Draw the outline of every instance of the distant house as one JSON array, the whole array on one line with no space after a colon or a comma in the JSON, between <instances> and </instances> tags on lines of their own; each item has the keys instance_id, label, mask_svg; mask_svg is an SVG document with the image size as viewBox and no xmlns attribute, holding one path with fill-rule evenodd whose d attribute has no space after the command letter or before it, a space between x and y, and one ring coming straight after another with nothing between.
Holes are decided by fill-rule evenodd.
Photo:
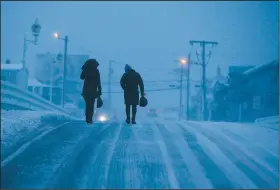
<instances>
[{"instance_id":1,"label":"distant house","mask_svg":"<svg viewBox=\"0 0 280 190\"><path fill-rule=\"evenodd\" d=\"M211 120L213 112L214 107L213 103L215 96L214 98L215 93L220 87L222 88L227 82L227 78L223 75L220 67L218 66L217 68L216 75L215 77L208 79L207 78L206 84L207 90L206 88L207 94L206 92L207 104L207 120ZM203 101L202 97L203 93L202 89L200 85L198 85L196 91L195 95L191 97L191 101L193 106L192 109L193 111L192 116L193 114L192 119L201 120L203 119Z\"/></svg>"},{"instance_id":2,"label":"distant house","mask_svg":"<svg viewBox=\"0 0 280 190\"><path fill-rule=\"evenodd\" d=\"M33 77L29 77L28 80L28 91L32 92L38 95L42 96L43 92L43 86L45 86L34 78Z\"/></svg>"},{"instance_id":3,"label":"distant house","mask_svg":"<svg viewBox=\"0 0 280 190\"><path fill-rule=\"evenodd\" d=\"M253 121L258 118L279 115L279 60L260 65L255 67L247 70L243 73L244 80L240 84L230 87L229 90L230 93L235 96L240 96L240 89L244 92L241 99L239 101L235 101L231 103L229 112L232 121L240 121L249 122Z\"/></svg>"},{"instance_id":4,"label":"distant house","mask_svg":"<svg viewBox=\"0 0 280 190\"><path fill-rule=\"evenodd\" d=\"M27 79L28 73L27 69L23 67L23 64L17 64L1 63L1 80L6 81L7 81L18 86L19 88L26 89L27 85Z\"/></svg>"},{"instance_id":5,"label":"distant house","mask_svg":"<svg viewBox=\"0 0 280 190\"><path fill-rule=\"evenodd\" d=\"M29 91L38 95L47 100L50 100L50 85L44 84L43 84L33 77L29 77L28 80L28 91ZM61 104L61 87L59 86L52 86L52 103L59 105Z\"/></svg>"},{"instance_id":6,"label":"distant house","mask_svg":"<svg viewBox=\"0 0 280 190\"><path fill-rule=\"evenodd\" d=\"M279 115L279 60L273 61L256 67L245 72L244 73L248 81L247 86L249 90L248 98L243 102L242 113L242 119L248 121L252 121L258 118L272 116Z\"/></svg>"},{"instance_id":7,"label":"distant house","mask_svg":"<svg viewBox=\"0 0 280 190\"><path fill-rule=\"evenodd\" d=\"M217 108L217 103L221 102L220 93L224 88L226 85L227 87L227 78L222 74L221 69L219 66L217 68L216 77L212 80L208 90L208 93L211 94L211 99L208 100L208 105L209 115L208 119L211 120L217 120L214 118L217 118L217 112L219 116L220 115L222 115L216 110L219 109L219 110L222 108L218 107Z\"/></svg>"}]
</instances>

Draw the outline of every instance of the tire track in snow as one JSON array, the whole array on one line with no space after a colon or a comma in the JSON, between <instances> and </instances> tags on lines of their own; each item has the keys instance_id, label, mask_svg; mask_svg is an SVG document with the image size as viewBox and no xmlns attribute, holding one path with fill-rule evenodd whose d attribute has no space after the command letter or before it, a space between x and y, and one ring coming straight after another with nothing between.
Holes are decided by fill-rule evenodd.
<instances>
[{"instance_id":1,"label":"tire track in snow","mask_svg":"<svg viewBox=\"0 0 280 190\"><path fill-rule=\"evenodd\" d=\"M244 134L243 136L237 133L233 130L229 130L229 129L222 126L218 126L222 128L218 129L225 134L225 138L233 139L232 140L237 143L242 147L245 145L247 145L243 147L247 149L247 151L255 150L258 154L256 154L254 153L255 156L261 156L264 160L266 162L266 166L271 168L275 168L278 170L274 172L278 175L279 169L278 164L279 166L279 161L277 153L275 153L271 151L266 147L260 143L255 141L249 140L244 137ZM247 146L251 144L253 144L253 146Z\"/></svg>"},{"instance_id":2,"label":"tire track in snow","mask_svg":"<svg viewBox=\"0 0 280 190\"><path fill-rule=\"evenodd\" d=\"M198 132L191 126L187 125L182 126L181 124L177 124L181 129L185 139L191 149L196 156L200 163L205 169L206 175L211 181L215 189L216 188L256 188L255 184L235 166L229 158L225 156L223 152L211 141L209 139Z\"/></svg>"},{"instance_id":3,"label":"tire track in snow","mask_svg":"<svg viewBox=\"0 0 280 190\"><path fill-rule=\"evenodd\" d=\"M187 166L182 157L178 148L175 144L176 139L169 133L164 124L158 123L157 126L159 131L164 138L163 139L165 144L172 163L172 167L174 171L175 176L178 181L180 189L181 188L195 188L195 186L192 181L192 177L190 173L190 169Z\"/></svg>"},{"instance_id":4,"label":"tire track in snow","mask_svg":"<svg viewBox=\"0 0 280 190\"><path fill-rule=\"evenodd\" d=\"M51 177L47 180L45 180L45 182L41 188L72 188L76 186L77 180L81 175L81 171L86 167L86 163L85 159L87 158L85 154L84 154L86 146L90 141L91 143L93 138L96 142L97 140L97 146L99 142L100 144L101 139L95 138L101 136L102 136L107 133L109 125L95 124L96 126L92 127L88 127L88 128L92 128L92 131L81 138L80 139L77 143L74 143L74 147L70 150L64 156L62 161L56 164L53 170ZM85 127L80 125L76 127ZM52 167L51 164L50 167Z\"/></svg>"},{"instance_id":5,"label":"tire track in snow","mask_svg":"<svg viewBox=\"0 0 280 190\"><path fill-rule=\"evenodd\" d=\"M47 134L42 138L34 143L30 144L25 150L2 168L2 173L1 184L3 188L42 188L43 184L51 178L53 173L55 170L65 158L65 156L72 152L76 144L91 132L95 128L84 128L84 130L81 130L77 127L73 127L73 122L64 127L58 128Z\"/></svg>"},{"instance_id":6,"label":"tire track in snow","mask_svg":"<svg viewBox=\"0 0 280 190\"><path fill-rule=\"evenodd\" d=\"M28 141L27 141L24 143L19 147L12 153L7 156L6 155L4 160L2 157L1 156L1 168L2 168L16 157L20 155L22 153L30 146L35 142L42 139L45 136L53 132L61 127L68 126L66 125L72 122L65 122L65 123L52 127L51 127L47 130L39 134L33 138ZM2 160L3 159L3 162Z\"/></svg>"},{"instance_id":7,"label":"tire track in snow","mask_svg":"<svg viewBox=\"0 0 280 190\"><path fill-rule=\"evenodd\" d=\"M154 132L157 143L160 149L162 154L163 160L165 164L166 170L167 168L168 179L170 186L171 189L179 189L180 187L179 183L177 180L175 172L173 167L172 160L172 159L169 154L167 146L165 143L164 139L161 134L158 126L157 125L154 129Z\"/></svg>"},{"instance_id":8,"label":"tire track in snow","mask_svg":"<svg viewBox=\"0 0 280 190\"><path fill-rule=\"evenodd\" d=\"M26 144L30 144L30 142L35 141L33 140L39 137L45 133L47 133L58 127L70 122L62 121L56 121L58 120L46 123L41 123L35 128L31 130L26 132L27 131L19 131L20 134L19 134L16 139L13 138L13 143L8 145L4 143L2 144L1 142L1 162L9 157L14 153L18 151L21 147L26 146Z\"/></svg>"},{"instance_id":9,"label":"tire track in snow","mask_svg":"<svg viewBox=\"0 0 280 190\"><path fill-rule=\"evenodd\" d=\"M138 122L137 125L135 125L131 126L132 132L130 142L128 145L127 150L126 168L125 172L126 186L127 189L140 188L141 188L141 176L138 167L137 167L139 164L140 163L141 151L139 151L139 142L136 136L135 132L138 131L138 132L144 130L142 129L143 125Z\"/></svg>"},{"instance_id":10,"label":"tire track in snow","mask_svg":"<svg viewBox=\"0 0 280 190\"><path fill-rule=\"evenodd\" d=\"M167 134L163 136L173 135L172 143L173 142L175 143L173 148L178 150L180 154L182 159L187 167L190 173L189 180L194 184L194 188L203 189L212 189L213 187L212 183L211 182L206 176L204 168L202 166L196 158L195 154L193 152L185 140L181 130L173 121L173 123L169 122L165 122L165 124L169 126L169 130L166 129L168 128L163 128L165 134ZM179 187L182 188L182 186Z\"/></svg>"},{"instance_id":11,"label":"tire track in snow","mask_svg":"<svg viewBox=\"0 0 280 190\"><path fill-rule=\"evenodd\" d=\"M115 188L113 189L120 188L126 188L126 182L125 175L126 165L125 161L127 158L127 148L131 138L132 130L130 125L124 125L126 124L122 125L119 137L115 147L117 151L114 152L109 167L107 179L106 184L108 185L107 186L103 188Z\"/></svg>"},{"instance_id":12,"label":"tire track in snow","mask_svg":"<svg viewBox=\"0 0 280 190\"><path fill-rule=\"evenodd\" d=\"M89 162L90 163L86 164L86 168L79 183L77 183L78 187L83 189L88 188L106 188L107 184L107 180L110 163L111 163L113 154L116 149L116 144L119 137L120 136L121 126L119 123L116 122L108 127L110 128L109 133L104 139L103 139L101 144L96 148L96 151L92 152L93 154L89 157L88 158ZM93 149L89 147L86 149L88 149L92 150Z\"/></svg>"},{"instance_id":13,"label":"tire track in snow","mask_svg":"<svg viewBox=\"0 0 280 190\"><path fill-rule=\"evenodd\" d=\"M146 188L153 189L161 189L170 188L170 184L168 182L168 177L161 152L156 142L154 133L153 128L157 126L153 125L150 123L144 123L141 128L133 128L133 142L129 144L129 153L133 156L137 158L134 162L134 166L130 165L137 170L134 172L134 176L138 178L137 183L139 183L139 187L135 187L133 188L148 189Z\"/></svg>"},{"instance_id":14,"label":"tire track in snow","mask_svg":"<svg viewBox=\"0 0 280 190\"><path fill-rule=\"evenodd\" d=\"M264 167L255 161L255 158L251 157L247 153L243 152L241 147L237 145L228 139L224 138L222 135L218 135L212 131L206 128L202 128L200 125L192 123L193 124L189 124L202 134L207 138L213 142L218 146L220 150L222 150L235 165L249 178L260 188L275 188L279 185L278 184L277 176L275 176Z\"/></svg>"},{"instance_id":15,"label":"tire track in snow","mask_svg":"<svg viewBox=\"0 0 280 190\"><path fill-rule=\"evenodd\" d=\"M51 180L47 183L46 187L59 188L80 188L84 185L83 181L84 177L88 177L86 172L92 161L96 153L103 142L113 131L111 130L115 128L111 126L114 124L96 124L95 130L87 136L76 146L71 155L67 156L63 162L59 166L56 170ZM93 181L100 175L97 174L93 174L89 177L91 177ZM83 188L89 188L87 187L82 187Z\"/></svg>"},{"instance_id":16,"label":"tire track in snow","mask_svg":"<svg viewBox=\"0 0 280 190\"><path fill-rule=\"evenodd\" d=\"M216 123L211 124L215 126L216 127L211 127L207 129L218 131L216 132L223 132L220 134L222 134L238 143L240 143L240 145L248 144L254 144L262 148L258 150L267 155L271 155L272 159L271 161L275 163L276 161L278 164L278 150L274 151L271 150L260 142L254 140L258 137L253 136L253 140L252 138L248 138L247 134L253 135L252 134L252 132L260 131L258 127L255 127L255 129L252 129L252 126L248 127L250 126L244 124L242 125L238 123L233 123L220 122ZM183 123L192 123L200 125L203 127L205 126L200 124L202 123L190 121L186 122L186 121ZM275 133L274 137L278 138L278 133L270 130L270 132ZM275 144L279 143L275 139Z\"/></svg>"}]
</instances>

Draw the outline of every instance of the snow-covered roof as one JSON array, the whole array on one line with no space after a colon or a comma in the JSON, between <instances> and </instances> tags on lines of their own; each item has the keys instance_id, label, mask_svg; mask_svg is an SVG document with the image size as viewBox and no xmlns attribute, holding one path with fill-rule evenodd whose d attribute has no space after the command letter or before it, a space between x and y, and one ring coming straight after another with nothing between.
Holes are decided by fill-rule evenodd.
<instances>
[{"instance_id":1,"label":"snow-covered roof","mask_svg":"<svg viewBox=\"0 0 280 190\"><path fill-rule=\"evenodd\" d=\"M244 72L245 75L248 75L261 70L261 69L265 69L264 68L279 64L279 61L277 60L270 62L256 66L255 67Z\"/></svg>"},{"instance_id":2,"label":"snow-covered roof","mask_svg":"<svg viewBox=\"0 0 280 190\"><path fill-rule=\"evenodd\" d=\"M28 86L29 86L44 87L48 85L46 85L41 83L36 79L32 77L30 78L28 78Z\"/></svg>"},{"instance_id":3,"label":"snow-covered roof","mask_svg":"<svg viewBox=\"0 0 280 190\"><path fill-rule=\"evenodd\" d=\"M11 64L1 63L1 70L19 70L23 68L23 64Z\"/></svg>"},{"instance_id":4,"label":"snow-covered roof","mask_svg":"<svg viewBox=\"0 0 280 190\"><path fill-rule=\"evenodd\" d=\"M227 78L223 76L219 76L221 77L215 77L212 81L210 87L212 90L214 88L217 83L218 82L223 85L227 85Z\"/></svg>"}]
</instances>

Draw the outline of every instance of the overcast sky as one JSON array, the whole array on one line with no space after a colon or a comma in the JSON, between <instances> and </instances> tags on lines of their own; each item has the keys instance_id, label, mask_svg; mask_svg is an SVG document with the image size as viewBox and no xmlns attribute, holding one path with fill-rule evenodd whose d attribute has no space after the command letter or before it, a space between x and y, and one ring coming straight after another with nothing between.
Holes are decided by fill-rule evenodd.
<instances>
[{"instance_id":1,"label":"overcast sky","mask_svg":"<svg viewBox=\"0 0 280 190\"><path fill-rule=\"evenodd\" d=\"M209 47L207 51L212 49L212 55L206 72L210 76L215 75L217 65L220 65L225 75L229 65L256 65L265 63L278 58L278 2L237 2L217 2L213 1L209 2L143 2L73 2L69 1L61 2L1 2L1 56L2 62L9 57L14 64L21 61L23 49L23 37L25 33L32 40L32 34L30 28L35 19L38 18L42 28L39 38L38 46L28 46L27 61L30 65L35 64L35 53L56 52L63 51L63 42L55 40L52 35L56 30L63 35L68 35L70 40L69 49L69 54L88 54L92 57L97 58L104 67L108 68L108 60L112 59L129 64L141 71L147 70L146 74L152 79L166 78L167 69L179 66L173 61L180 56L187 56L189 51L201 50L198 46L191 48L188 40L199 40L218 41L218 46L214 48ZM192 78L200 78L200 68L193 68ZM157 75L151 70L157 68Z\"/></svg>"},{"instance_id":2,"label":"overcast sky","mask_svg":"<svg viewBox=\"0 0 280 190\"><path fill-rule=\"evenodd\" d=\"M62 42L55 41L52 37L52 32L57 31L64 35L68 35L73 43L69 43L69 53L85 53L105 61L107 59L115 59L123 62L146 67L167 67L174 64L173 60L178 56L186 55L191 49L188 40L207 40L220 42L218 46L214 48L209 67L219 64L224 68L230 65L262 64L278 57L278 2L205 2L104 2L48 2L1 2L1 59L11 58L13 62L20 62L22 55L24 34L32 37L30 28L36 17L42 25L42 30L39 40L39 44L37 48L29 47L28 57L33 56L38 52L54 52L63 50Z\"/></svg>"}]
</instances>

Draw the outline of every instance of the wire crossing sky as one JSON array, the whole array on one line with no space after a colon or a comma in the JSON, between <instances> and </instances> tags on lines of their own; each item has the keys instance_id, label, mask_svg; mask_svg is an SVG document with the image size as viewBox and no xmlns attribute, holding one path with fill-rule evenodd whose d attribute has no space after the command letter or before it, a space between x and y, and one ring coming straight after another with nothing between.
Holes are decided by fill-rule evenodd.
<instances>
[{"instance_id":1,"label":"wire crossing sky","mask_svg":"<svg viewBox=\"0 0 280 190\"><path fill-rule=\"evenodd\" d=\"M57 31L64 35L68 35L70 41L74 41L73 45L69 44L69 53L87 53L103 61L107 64L107 60L113 59L143 67L158 67L174 64L173 60L178 56L186 55L191 49L188 41L192 39L197 40L212 40L220 43L215 49L214 47L208 69L212 75L218 63L224 71L229 65L261 64L278 58L278 1L259 2L161 2L53 2L1 2L1 62L8 58L15 62L20 62L22 54L23 38L24 33L31 37L30 26L37 17L42 27L42 31L39 37L38 47L30 47L27 54L27 59L32 60L37 52L60 52L63 44L54 40L52 36L53 31Z\"/></svg>"}]
</instances>

